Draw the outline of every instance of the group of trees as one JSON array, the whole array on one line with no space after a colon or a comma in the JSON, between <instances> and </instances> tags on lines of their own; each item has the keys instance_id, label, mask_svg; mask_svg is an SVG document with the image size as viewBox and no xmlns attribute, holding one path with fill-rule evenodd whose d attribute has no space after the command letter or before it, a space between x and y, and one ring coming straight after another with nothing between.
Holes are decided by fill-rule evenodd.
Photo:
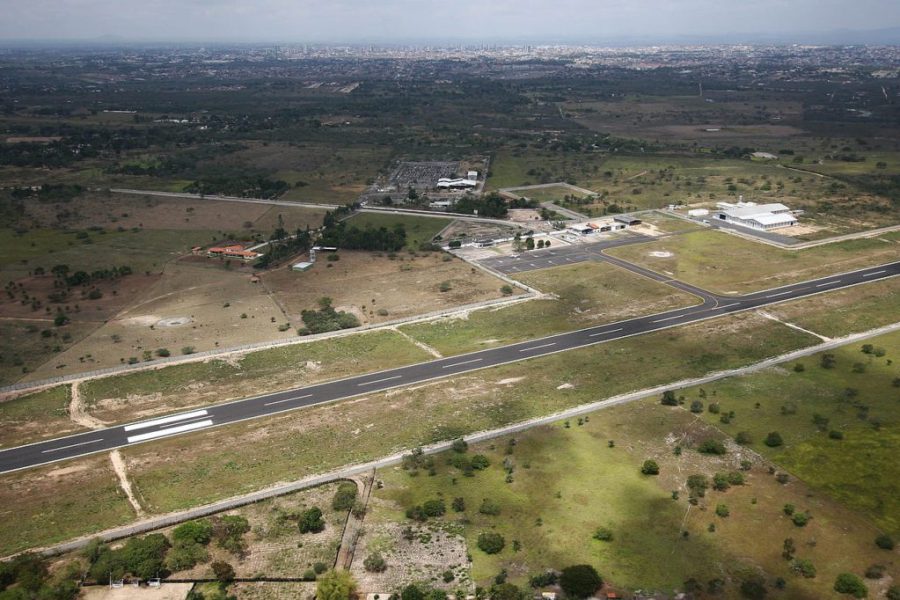
<instances>
[{"instance_id":1,"label":"group of trees","mask_svg":"<svg viewBox=\"0 0 900 600\"><path fill-rule=\"evenodd\" d=\"M333 308L331 298L324 297L319 300L320 310L302 310L301 317L305 326L297 331L299 335L308 335L358 327L360 323L357 317L350 313L343 311L337 311Z\"/></svg>"},{"instance_id":2,"label":"group of trees","mask_svg":"<svg viewBox=\"0 0 900 600\"><path fill-rule=\"evenodd\" d=\"M0 563L0 597L4 600L72 600L79 594L78 580L80 575L77 565L71 563L65 568L51 573L47 560L36 554L26 553L18 556L9 561Z\"/></svg>"},{"instance_id":3,"label":"group of trees","mask_svg":"<svg viewBox=\"0 0 900 600\"><path fill-rule=\"evenodd\" d=\"M265 254L258 259L254 266L255 268L264 269L274 265L280 261L297 254L308 250L311 246L312 237L309 230L302 230L298 228L293 236L289 236L285 230L279 227L273 234L272 239L267 247Z\"/></svg>"},{"instance_id":4,"label":"group of trees","mask_svg":"<svg viewBox=\"0 0 900 600\"><path fill-rule=\"evenodd\" d=\"M380 227L376 228L369 226L362 228L342 222L338 222L332 226L324 228L319 242L325 246L334 246L342 249L397 252L407 245L407 236L404 225L399 223L392 228Z\"/></svg>"},{"instance_id":5,"label":"group of trees","mask_svg":"<svg viewBox=\"0 0 900 600\"><path fill-rule=\"evenodd\" d=\"M221 176L204 178L193 182L184 188L185 192L203 195L221 195L269 199L278 197L290 188L290 184L280 179L271 179L263 175L249 176L236 175Z\"/></svg>"},{"instance_id":6,"label":"group of trees","mask_svg":"<svg viewBox=\"0 0 900 600\"><path fill-rule=\"evenodd\" d=\"M460 199L452 208L453 212L464 214L476 214L483 217L503 219L508 215L508 206L506 201L495 192L493 192L480 198L471 195L467 195Z\"/></svg>"}]
</instances>

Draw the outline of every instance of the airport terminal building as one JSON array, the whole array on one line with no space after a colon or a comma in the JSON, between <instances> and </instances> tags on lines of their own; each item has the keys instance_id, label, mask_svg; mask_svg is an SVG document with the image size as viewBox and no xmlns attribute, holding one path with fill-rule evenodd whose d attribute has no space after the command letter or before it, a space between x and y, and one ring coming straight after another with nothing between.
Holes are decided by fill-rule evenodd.
<instances>
[{"instance_id":1,"label":"airport terminal building","mask_svg":"<svg viewBox=\"0 0 900 600\"><path fill-rule=\"evenodd\" d=\"M797 224L798 220L794 215L789 207L780 203L775 203L758 205L750 202L741 202L734 204L722 202L717 204L719 210L716 214L716 218L740 226L763 231L793 226Z\"/></svg>"}]
</instances>

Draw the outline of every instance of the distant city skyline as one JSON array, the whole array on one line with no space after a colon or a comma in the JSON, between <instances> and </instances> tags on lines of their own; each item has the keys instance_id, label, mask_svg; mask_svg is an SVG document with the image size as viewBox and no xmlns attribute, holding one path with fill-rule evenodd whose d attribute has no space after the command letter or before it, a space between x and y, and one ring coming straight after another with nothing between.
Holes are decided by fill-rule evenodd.
<instances>
[{"instance_id":1,"label":"distant city skyline","mask_svg":"<svg viewBox=\"0 0 900 600\"><path fill-rule=\"evenodd\" d=\"M497 0L486 2L467 0L452 2L425 0L333 0L326 2L310 0L75 0L0 0L4 18L0 24L0 40L77 40L202 42L206 41L328 43L394 43L434 41L472 43L618 43L630 41L648 43L697 42L900 43L900 2L893 0L757 0L750 2L719 0Z\"/></svg>"}]
</instances>

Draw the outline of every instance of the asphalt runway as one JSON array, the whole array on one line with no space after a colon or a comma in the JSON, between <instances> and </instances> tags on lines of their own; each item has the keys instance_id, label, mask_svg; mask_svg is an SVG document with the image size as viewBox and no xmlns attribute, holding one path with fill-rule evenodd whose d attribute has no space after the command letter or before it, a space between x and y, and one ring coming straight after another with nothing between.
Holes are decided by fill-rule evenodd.
<instances>
[{"instance_id":1,"label":"asphalt runway","mask_svg":"<svg viewBox=\"0 0 900 600\"><path fill-rule=\"evenodd\" d=\"M520 361L685 324L892 277L900 274L900 261L741 296L720 296L701 290L702 303L695 306L554 335L519 343L304 387L225 403L149 420L91 431L0 451L0 472L8 472L177 435L271 415L304 407L447 377L476 370ZM649 271L656 278L685 289L698 289ZM626 263L630 269L641 269Z\"/></svg>"}]
</instances>

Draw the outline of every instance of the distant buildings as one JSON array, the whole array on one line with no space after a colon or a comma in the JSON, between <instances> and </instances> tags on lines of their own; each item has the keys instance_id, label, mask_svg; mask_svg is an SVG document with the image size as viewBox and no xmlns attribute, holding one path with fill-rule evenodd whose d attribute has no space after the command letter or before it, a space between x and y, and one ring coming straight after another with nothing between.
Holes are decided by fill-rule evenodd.
<instances>
[{"instance_id":1,"label":"distant buildings","mask_svg":"<svg viewBox=\"0 0 900 600\"><path fill-rule=\"evenodd\" d=\"M593 220L586 222L567 225L566 231L580 235L588 235L623 230L630 226L641 224L641 220L629 215L616 215L616 216Z\"/></svg>"},{"instance_id":2,"label":"distant buildings","mask_svg":"<svg viewBox=\"0 0 900 600\"><path fill-rule=\"evenodd\" d=\"M263 254L250 250L246 250L243 245L235 244L224 246L212 247L207 250L207 256L214 258L224 258L237 259L245 261L251 261L259 258Z\"/></svg>"}]
</instances>

